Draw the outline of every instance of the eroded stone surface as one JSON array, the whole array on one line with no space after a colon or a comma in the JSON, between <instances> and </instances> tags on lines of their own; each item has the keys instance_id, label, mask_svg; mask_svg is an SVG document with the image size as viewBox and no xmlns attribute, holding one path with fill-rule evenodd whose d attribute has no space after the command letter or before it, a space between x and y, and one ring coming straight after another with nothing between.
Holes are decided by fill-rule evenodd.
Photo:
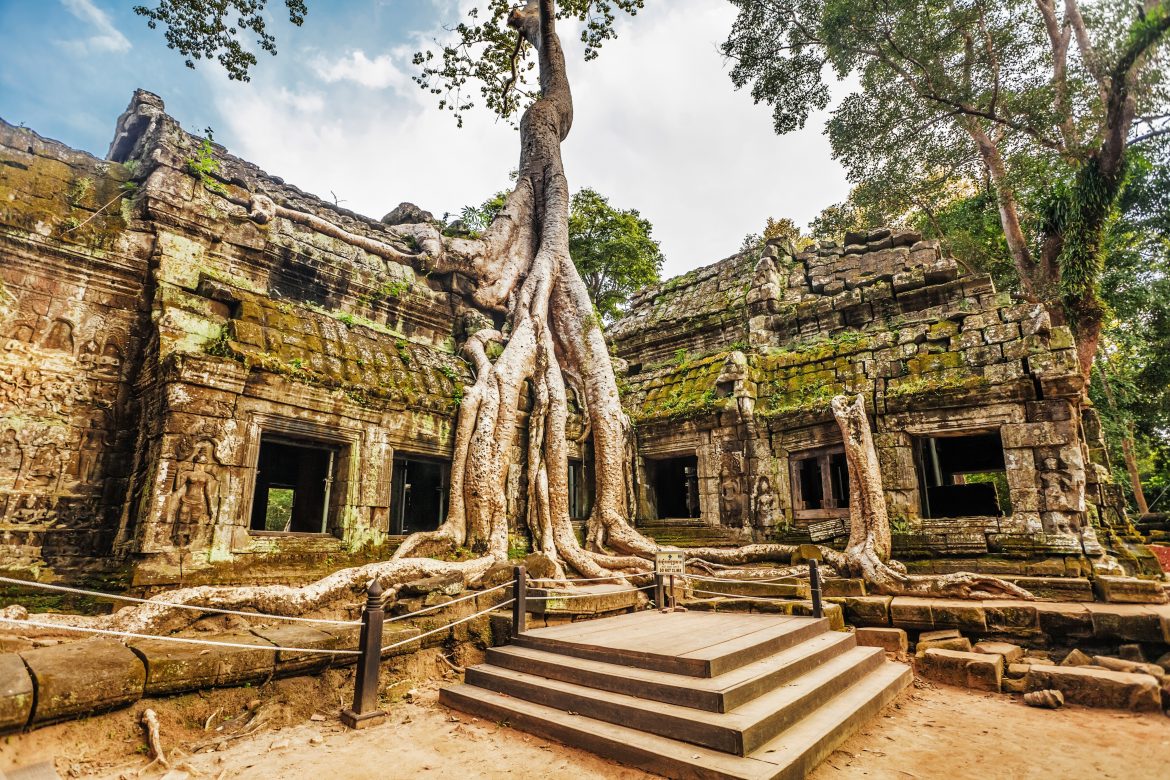
<instances>
[{"instance_id":1,"label":"eroded stone surface","mask_svg":"<svg viewBox=\"0 0 1170 780\"><path fill-rule=\"evenodd\" d=\"M0 734L21 729L28 723L32 711L34 690L32 680L21 658L15 654L0 655Z\"/></svg>"},{"instance_id":2,"label":"eroded stone surface","mask_svg":"<svg viewBox=\"0 0 1170 780\"><path fill-rule=\"evenodd\" d=\"M142 697L147 673L143 663L137 655L119 642L105 638L96 638L25 651L19 654L35 679L36 703L32 723L42 724L97 712L126 704Z\"/></svg>"},{"instance_id":3,"label":"eroded stone surface","mask_svg":"<svg viewBox=\"0 0 1170 780\"><path fill-rule=\"evenodd\" d=\"M1079 667L1062 667L1033 665L1027 675L1029 691L1053 689L1060 691L1068 702L1089 706L1144 711L1155 711L1161 709L1161 694L1158 680L1149 675Z\"/></svg>"}]
</instances>

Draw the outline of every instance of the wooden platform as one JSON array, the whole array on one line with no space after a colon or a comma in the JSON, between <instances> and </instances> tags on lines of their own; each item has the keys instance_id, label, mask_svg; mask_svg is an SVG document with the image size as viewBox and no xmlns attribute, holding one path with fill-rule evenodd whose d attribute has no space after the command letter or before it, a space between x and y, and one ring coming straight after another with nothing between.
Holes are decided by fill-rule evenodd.
<instances>
[{"instance_id":1,"label":"wooden platform","mask_svg":"<svg viewBox=\"0 0 1170 780\"><path fill-rule=\"evenodd\" d=\"M912 680L909 667L887 662L881 650L857 646L852 634L830 631L825 619L760 614L645 611L528 631L510 645L489 650L487 663L467 669L466 683L441 690L441 703L570 744L670 778L801 778Z\"/></svg>"}]
</instances>

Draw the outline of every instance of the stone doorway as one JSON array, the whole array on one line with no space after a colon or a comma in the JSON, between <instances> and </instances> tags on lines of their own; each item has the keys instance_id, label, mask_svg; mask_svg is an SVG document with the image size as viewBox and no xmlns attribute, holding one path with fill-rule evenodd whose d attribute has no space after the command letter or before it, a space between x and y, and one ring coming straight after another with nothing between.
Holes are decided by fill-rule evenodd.
<instances>
[{"instance_id":1,"label":"stone doorway","mask_svg":"<svg viewBox=\"0 0 1170 780\"><path fill-rule=\"evenodd\" d=\"M338 447L302 440L290 440L265 435L261 439L250 527L253 532L323 534L329 531L332 487L335 478Z\"/></svg>"},{"instance_id":2,"label":"stone doorway","mask_svg":"<svg viewBox=\"0 0 1170 780\"><path fill-rule=\"evenodd\" d=\"M445 518L447 507L447 490L449 478L449 464L444 461L411 456L396 458L393 466L392 499L392 533L398 535L435 530Z\"/></svg>"},{"instance_id":3,"label":"stone doorway","mask_svg":"<svg viewBox=\"0 0 1170 780\"><path fill-rule=\"evenodd\" d=\"M700 517L700 506L698 484L698 460L696 456L681 456L647 461L647 470L655 499L657 519L688 519Z\"/></svg>"}]
</instances>

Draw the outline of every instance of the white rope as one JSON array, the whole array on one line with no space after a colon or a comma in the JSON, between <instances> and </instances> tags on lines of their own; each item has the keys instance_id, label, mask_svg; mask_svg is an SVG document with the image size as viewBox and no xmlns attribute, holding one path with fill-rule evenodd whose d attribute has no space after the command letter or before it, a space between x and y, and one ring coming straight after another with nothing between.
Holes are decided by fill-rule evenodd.
<instances>
[{"instance_id":1,"label":"white rope","mask_svg":"<svg viewBox=\"0 0 1170 780\"><path fill-rule=\"evenodd\" d=\"M429 612L445 608L458 603L494 592L512 586L514 582L510 581L485 590L472 592L467 595L436 605L430 607L426 607L407 614L387 618L384 622L389 623L414 617Z\"/></svg>"},{"instance_id":2,"label":"white rope","mask_svg":"<svg viewBox=\"0 0 1170 780\"><path fill-rule=\"evenodd\" d=\"M268 618L291 621L344 626L360 625L360 621L347 621L277 615L187 604L183 604L105 593L83 589L17 579L0 576L0 582L82 595L87 595L107 599L177 608L194 611L236 615L255 618Z\"/></svg>"},{"instance_id":3,"label":"white rope","mask_svg":"<svg viewBox=\"0 0 1170 780\"><path fill-rule=\"evenodd\" d=\"M763 597L741 596L702 590L696 589L692 589L692 593L699 593L735 600L758 601L762 601L792 603L802 601L804 599L791 599L771 597Z\"/></svg>"},{"instance_id":4,"label":"white rope","mask_svg":"<svg viewBox=\"0 0 1170 780\"><path fill-rule=\"evenodd\" d=\"M614 591L593 592L573 594L534 596L526 596L526 601L538 601L561 600L606 596L624 593L631 593L645 590L654 589L654 584L637 588L625 589Z\"/></svg>"},{"instance_id":5,"label":"white rope","mask_svg":"<svg viewBox=\"0 0 1170 780\"><path fill-rule=\"evenodd\" d=\"M255 650L264 650L338 655L360 655L360 650L335 650L316 648L305 648L287 647L272 645L268 646L252 644L223 642L181 637L151 635L105 629L92 628L0 617L0 621L18 625L24 625L57 630L70 631L152 640L166 641L191 644L227 647Z\"/></svg>"},{"instance_id":6,"label":"white rope","mask_svg":"<svg viewBox=\"0 0 1170 780\"><path fill-rule=\"evenodd\" d=\"M798 584L796 583L786 583L780 582L783 580L802 579L799 577L792 575L768 579L761 578L748 580L728 578L706 577L697 575L687 574L682 575L676 575L686 579L709 582L716 582L746 584Z\"/></svg>"},{"instance_id":7,"label":"white rope","mask_svg":"<svg viewBox=\"0 0 1170 780\"><path fill-rule=\"evenodd\" d=\"M431 635L448 629L454 626L481 616L489 612L494 611L515 601L513 598L492 606L468 616L428 631L417 636L388 645L381 648L381 652L384 653L389 650L414 642Z\"/></svg>"}]
</instances>

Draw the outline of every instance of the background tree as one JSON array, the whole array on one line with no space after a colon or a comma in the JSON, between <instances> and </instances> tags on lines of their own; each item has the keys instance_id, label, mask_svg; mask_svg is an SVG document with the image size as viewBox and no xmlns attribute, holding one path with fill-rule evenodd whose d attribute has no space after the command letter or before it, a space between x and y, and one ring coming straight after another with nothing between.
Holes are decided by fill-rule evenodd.
<instances>
[{"instance_id":1,"label":"background tree","mask_svg":"<svg viewBox=\"0 0 1170 780\"><path fill-rule=\"evenodd\" d=\"M1129 148L1170 132L1165 73L1165 43L1170 24L1170 0L1146 0L1141 4L1104 0L1082 8L1078 0L1001 0L943 4L926 0L730 0L740 11L723 51L735 62L731 75L736 86L751 85L753 98L773 104L776 132L785 133L804 125L812 111L829 105L826 65L840 77L856 77L861 87L843 100L827 126L833 150L854 182L882 182L910 204L939 190L926 185L986 181L994 196L1003 236L1024 297L1051 302L1076 330L1082 374L1089 377L1105 311L1099 292L1106 226L1113 217L1125 178ZM1021 196L1021 181L1047 181L1044 197L1028 203ZM926 214L933 213L929 201L917 204Z\"/></svg>"},{"instance_id":2,"label":"background tree","mask_svg":"<svg viewBox=\"0 0 1170 780\"><path fill-rule=\"evenodd\" d=\"M569 220L569 248L574 263L583 280L598 311L605 321L611 321L621 314L630 296L638 289L659 282L663 257L658 242L651 237L652 225L634 209L619 209L611 205L607 198L586 187L572 197Z\"/></svg>"}]
</instances>

